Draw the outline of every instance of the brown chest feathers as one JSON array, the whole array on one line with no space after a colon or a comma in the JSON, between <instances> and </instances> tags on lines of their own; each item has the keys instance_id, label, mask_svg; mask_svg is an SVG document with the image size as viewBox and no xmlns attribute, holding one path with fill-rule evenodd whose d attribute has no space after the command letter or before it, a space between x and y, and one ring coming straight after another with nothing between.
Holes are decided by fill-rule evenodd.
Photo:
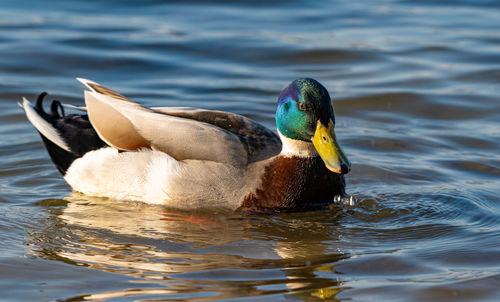
<instances>
[{"instance_id":1,"label":"brown chest feathers","mask_svg":"<svg viewBox=\"0 0 500 302\"><path fill-rule=\"evenodd\" d=\"M271 164L267 166L263 176L261 186L253 193L249 194L245 197L239 210L243 211L258 212L291 211L297 211L310 209L323 204L331 203L336 195L345 195L345 183L344 176L330 171L326 168L324 163L319 156L310 158L277 156Z\"/></svg>"}]
</instances>

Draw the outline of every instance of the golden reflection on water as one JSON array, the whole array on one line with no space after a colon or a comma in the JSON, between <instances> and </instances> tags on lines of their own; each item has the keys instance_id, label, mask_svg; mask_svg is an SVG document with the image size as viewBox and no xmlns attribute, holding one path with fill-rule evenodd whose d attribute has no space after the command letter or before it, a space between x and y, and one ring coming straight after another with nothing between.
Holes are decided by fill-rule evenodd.
<instances>
[{"instance_id":1,"label":"golden reflection on water","mask_svg":"<svg viewBox=\"0 0 500 302\"><path fill-rule=\"evenodd\" d=\"M134 278L130 288L117 291L89 293L83 288L81 298L87 300L100 300L127 296L141 297L145 296L166 297L180 294L184 299L200 301L240 297L289 294L301 300L336 301L335 297L342 289L342 282L337 279L334 269L336 262L347 257L339 251L333 252L326 241L332 241L330 227L322 223L293 217L244 216L230 212L218 211L181 212L160 206L90 197L74 193L71 197L60 200L47 200L37 203L51 213L50 218L42 221L37 230L31 233L30 244L33 252L41 257L111 273L126 275Z\"/></svg>"}]
</instances>

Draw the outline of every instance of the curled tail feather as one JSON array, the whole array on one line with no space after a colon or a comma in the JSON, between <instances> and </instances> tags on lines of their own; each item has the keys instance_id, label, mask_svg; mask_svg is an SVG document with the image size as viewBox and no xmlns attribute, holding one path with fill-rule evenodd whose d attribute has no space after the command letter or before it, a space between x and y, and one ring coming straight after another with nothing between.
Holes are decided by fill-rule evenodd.
<instances>
[{"instance_id":1,"label":"curled tail feather","mask_svg":"<svg viewBox=\"0 0 500 302\"><path fill-rule=\"evenodd\" d=\"M46 92L42 92L38 97L34 105L24 97L21 106L24 110L28 119L34 126L41 136L44 144L53 162L61 173L64 175L72 162L86 153L106 146L106 144L101 140L89 121L87 115L65 115L64 106L57 100L53 100L50 106L50 113L45 112L43 105L43 101L47 94Z\"/></svg>"}]
</instances>

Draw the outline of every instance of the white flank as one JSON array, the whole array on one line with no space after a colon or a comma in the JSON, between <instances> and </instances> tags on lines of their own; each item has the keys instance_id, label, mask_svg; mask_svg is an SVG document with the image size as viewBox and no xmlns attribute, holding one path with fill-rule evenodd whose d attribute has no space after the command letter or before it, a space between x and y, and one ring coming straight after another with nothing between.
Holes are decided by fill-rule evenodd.
<instances>
[{"instance_id":1,"label":"white flank","mask_svg":"<svg viewBox=\"0 0 500 302\"><path fill-rule=\"evenodd\" d=\"M23 101L22 106L25 112L28 119L39 132L48 139L66 151L71 152L70 148L66 143L61 137L59 132L49 123L41 117L39 115L32 106L30 101L23 97Z\"/></svg>"},{"instance_id":2,"label":"white flank","mask_svg":"<svg viewBox=\"0 0 500 302\"><path fill-rule=\"evenodd\" d=\"M281 155L289 156L306 157L313 157L318 155L318 154L312 142L307 142L299 140L291 139L285 136L278 130L278 133L282 142L282 146Z\"/></svg>"},{"instance_id":3,"label":"white flank","mask_svg":"<svg viewBox=\"0 0 500 302\"><path fill-rule=\"evenodd\" d=\"M146 149L136 152L125 152L119 153L116 149L108 147L86 153L83 157L79 158L72 163L64 178L73 189L87 195L113 198L117 199L141 201L149 203L169 205L182 208L198 208L208 206L237 208L246 192L244 188L244 172L236 168L215 162L194 160L178 161L165 153Z\"/></svg>"},{"instance_id":4,"label":"white flank","mask_svg":"<svg viewBox=\"0 0 500 302\"><path fill-rule=\"evenodd\" d=\"M117 149L108 147L86 153L83 157L75 160L67 171L64 178L73 189L88 195L114 198L118 199L141 200L152 203L162 203L169 198L162 189L164 183L157 182L152 176L159 181L164 180L164 175L150 175L149 170L156 164L161 164L161 157L165 156L166 161L171 161L163 167L170 170L169 164L175 165L176 161L164 153L154 152L131 152L119 153Z\"/></svg>"}]
</instances>

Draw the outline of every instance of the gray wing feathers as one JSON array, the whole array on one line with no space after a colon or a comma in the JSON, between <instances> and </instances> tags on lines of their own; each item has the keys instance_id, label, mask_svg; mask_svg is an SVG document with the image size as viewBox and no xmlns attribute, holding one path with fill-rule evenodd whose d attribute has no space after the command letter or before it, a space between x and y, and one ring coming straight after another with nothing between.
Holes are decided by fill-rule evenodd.
<instances>
[{"instance_id":1,"label":"gray wing feathers","mask_svg":"<svg viewBox=\"0 0 500 302\"><path fill-rule=\"evenodd\" d=\"M130 150L136 150L144 147L150 148L164 152L178 160L192 159L201 160L207 160L235 165L244 165L247 161L247 155L244 148L237 136L225 130L203 122L158 113L131 102L127 102L94 92L86 91L85 96L87 108L91 122L102 139L111 145L119 149Z\"/></svg>"},{"instance_id":2,"label":"gray wing feathers","mask_svg":"<svg viewBox=\"0 0 500 302\"><path fill-rule=\"evenodd\" d=\"M220 111L200 109L185 107L153 107L153 111L165 114L198 121L210 124L226 130L237 135L244 147L248 155L248 162L252 162L264 159L278 154L281 150L281 142L277 134L259 123L241 115Z\"/></svg>"},{"instance_id":3,"label":"gray wing feathers","mask_svg":"<svg viewBox=\"0 0 500 302\"><path fill-rule=\"evenodd\" d=\"M134 103L134 102L122 95L110 89L90 80L82 78L75 78L83 84L89 89L93 92L96 92L117 99L125 101Z\"/></svg>"},{"instance_id":4,"label":"gray wing feathers","mask_svg":"<svg viewBox=\"0 0 500 302\"><path fill-rule=\"evenodd\" d=\"M89 80L77 78L92 91L85 91L86 106L90 120L101 138L110 145L122 150L136 150L142 147L149 147L166 153L179 160L188 159L209 160L237 165L246 164L276 155L281 151L281 142L277 134L264 126L250 119L240 115L226 112L185 107L156 107L149 109L145 108L123 96L101 85Z\"/></svg>"}]
</instances>

